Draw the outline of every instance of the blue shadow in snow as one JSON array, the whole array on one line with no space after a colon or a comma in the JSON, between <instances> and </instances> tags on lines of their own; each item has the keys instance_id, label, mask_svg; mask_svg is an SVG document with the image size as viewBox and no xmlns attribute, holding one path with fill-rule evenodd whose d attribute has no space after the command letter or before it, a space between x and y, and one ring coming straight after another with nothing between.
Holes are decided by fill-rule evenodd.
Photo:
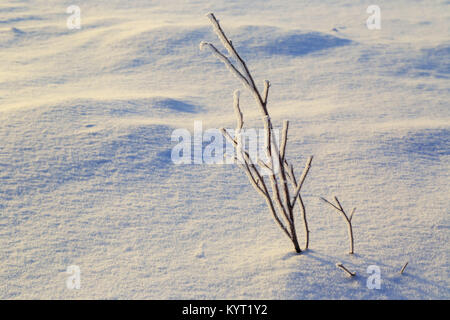
<instances>
[{"instance_id":1,"label":"blue shadow in snow","mask_svg":"<svg viewBox=\"0 0 450 320\"><path fill-rule=\"evenodd\" d=\"M200 111L200 107L186 102L174 99L168 98L165 98L155 101L154 106L158 108L167 109L169 109L175 111L189 113L196 113Z\"/></svg>"},{"instance_id":2,"label":"blue shadow in snow","mask_svg":"<svg viewBox=\"0 0 450 320\"><path fill-rule=\"evenodd\" d=\"M420 70L433 71L441 74L450 75L450 45L441 45L434 48L424 49L422 50L423 56L418 62L416 67Z\"/></svg>"},{"instance_id":3,"label":"blue shadow in snow","mask_svg":"<svg viewBox=\"0 0 450 320\"><path fill-rule=\"evenodd\" d=\"M402 156L405 155L410 159L418 159L439 161L441 157L450 155L450 130L446 129L428 129L422 131L410 133L404 137L400 138L391 138L385 142L385 154L390 155Z\"/></svg>"},{"instance_id":4,"label":"blue shadow in snow","mask_svg":"<svg viewBox=\"0 0 450 320\"><path fill-rule=\"evenodd\" d=\"M306 33L295 33L286 35L282 35L273 39L266 44L261 46L257 46L256 48L270 55L304 56L311 53L336 47L339 47L351 44L351 40L336 37L332 35L325 34L318 32L310 32Z\"/></svg>"}]
</instances>

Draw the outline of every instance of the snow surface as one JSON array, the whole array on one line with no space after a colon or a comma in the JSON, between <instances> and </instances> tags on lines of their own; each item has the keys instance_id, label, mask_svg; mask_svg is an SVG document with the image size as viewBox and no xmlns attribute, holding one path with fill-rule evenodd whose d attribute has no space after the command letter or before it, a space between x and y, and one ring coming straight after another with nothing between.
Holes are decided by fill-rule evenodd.
<instances>
[{"instance_id":1,"label":"snow surface","mask_svg":"<svg viewBox=\"0 0 450 320\"><path fill-rule=\"evenodd\" d=\"M2 0L0 4L0 255L0 299L46 298L55 299L206 299L266 298L271 299L450 299L449 260L450 50L450 1L432 1L335 1L212 1L90 0L70 1L42 0L24 1ZM311 250L298 256L272 219L262 198L253 190L243 172L233 165L174 165L171 161L171 132L178 127L191 129L195 120L202 120L204 128L231 127L235 124L231 93L242 85L207 51L198 50L202 39L219 45L205 14L213 11L249 66L260 86L265 78L272 82L269 107L275 125L281 127L282 120L289 119L291 126L287 154L299 172L309 154L315 157L303 191L311 229ZM345 208L357 207L354 222L356 255L349 256L345 222L319 199L320 195L329 199L336 194ZM259 124L259 114L250 96L244 92L241 99L247 125ZM367 7L372 3L381 6L381 30L366 29ZM75 4L81 7L82 29L68 31L66 7ZM66 289L67 267L74 264L81 268L81 289ZM366 288L367 269L371 264L381 267L381 290ZM358 275L351 279L334 265L340 262ZM410 262L403 276L398 272L406 261Z\"/></svg>"}]
</instances>

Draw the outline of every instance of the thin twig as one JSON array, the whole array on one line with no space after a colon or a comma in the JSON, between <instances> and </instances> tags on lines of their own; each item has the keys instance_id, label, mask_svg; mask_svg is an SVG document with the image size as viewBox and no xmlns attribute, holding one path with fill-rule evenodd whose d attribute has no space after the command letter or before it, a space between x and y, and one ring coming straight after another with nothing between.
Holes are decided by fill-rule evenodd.
<instances>
[{"instance_id":1,"label":"thin twig","mask_svg":"<svg viewBox=\"0 0 450 320\"><path fill-rule=\"evenodd\" d=\"M250 84L245 76L231 63L229 59L218 50L213 44L206 42L201 42L200 47L202 50L205 46L210 48L210 49L217 58L222 61L225 65L231 72L233 74L239 79L243 82L244 86L249 87L250 87Z\"/></svg>"},{"instance_id":2,"label":"thin twig","mask_svg":"<svg viewBox=\"0 0 450 320\"><path fill-rule=\"evenodd\" d=\"M294 195L293 200L291 206L293 207L295 203L296 202L294 202L300 193L302 187L309 170L310 170L312 159L313 161L313 156L310 156L308 159L302 174L300 177L296 190L294 191Z\"/></svg>"},{"instance_id":3,"label":"thin twig","mask_svg":"<svg viewBox=\"0 0 450 320\"><path fill-rule=\"evenodd\" d=\"M340 211L340 208L339 208L332 203L326 199L322 197L320 197L320 199L333 207L337 210Z\"/></svg>"},{"instance_id":4,"label":"thin twig","mask_svg":"<svg viewBox=\"0 0 450 320\"><path fill-rule=\"evenodd\" d=\"M400 272L400 274L404 274L403 273L405 270L409 262L406 262L403 266Z\"/></svg>"},{"instance_id":5,"label":"thin twig","mask_svg":"<svg viewBox=\"0 0 450 320\"><path fill-rule=\"evenodd\" d=\"M244 122L243 121L243 114L240 108L240 91L238 90L237 89L234 93L234 107L237 120L237 122L236 129L242 130Z\"/></svg>"},{"instance_id":6,"label":"thin twig","mask_svg":"<svg viewBox=\"0 0 450 320\"><path fill-rule=\"evenodd\" d=\"M308 225L306 213L306 209L301 195L301 192L299 191L293 199L292 206L291 206L293 211L295 204L296 199L299 204L299 206L304 227L305 237L305 249L309 249L309 237L310 231ZM298 187L297 182L294 172L293 166L288 164L289 163L285 160L283 164L287 171L287 175L296 191ZM302 182L305 179L312 161L313 157L311 156L308 160L304 170L304 174L302 174ZM301 185L299 190L301 190Z\"/></svg>"},{"instance_id":7,"label":"thin twig","mask_svg":"<svg viewBox=\"0 0 450 320\"><path fill-rule=\"evenodd\" d=\"M356 276L356 272L352 272L347 269L342 263L340 263L336 264L337 267L342 269L344 271L350 276L352 277Z\"/></svg>"},{"instance_id":8,"label":"thin twig","mask_svg":"<svg viewBox=\"0 0 450 320\"><path fill-rule=\"evenodd\" d=\"M263 103L266 105L267 105L268 99L268 95L270 86L270 82L267 80L265 80L264 83L263 99Z\"/></svg>"},{"instance_id":9,"label":"thin twig","mask_svg":"<svg viewBox=\"0 0 450 320\"><path fill-rule=\"evenodd\" d=\"M283 123L282 135L280 149L280 153L281 163L283 163L285 159L285 153L287 141L287 136L289 125L289 121L285 120Z\"/></svg>"},{"instance_id":10,"label":"thin twig","mask_svg":"<svg viewBox=\"0 0 450 320\"><path fill-rule=\"evenodd\" d=\"M235 49L231 41L227 37L224 32L218 21L215 17L213 13L209 13L207 16L212 24L216 33L224 46L232 57L235 58L238 63L243 70L251 87L257 91L255 84L251 75L248 69L244 60L240 56Z\"/></svg>"},{"instance_id":11,"label":"thin twig","mask_svg":"<svg viewBox=\"0 0 450 320\"><path fill-rule=\"evenodd\" d=\"M326 199L321 197L320 199L328 204L337 210L342 216L345 220L347 224L350 244L350 249L349 254L354 254L354 238L353 233L352 224L351 220L356 209L354 207L350 216L347 215L341 204L336 196L334 196L334 199L336 203L336 205L332 203Z\"/></svg>"},{"instance_id":12,"label":"thin twig","mask_svg":"<svg viewBox=\"0 0 450 320\"><path fill-rule=\"evenodd\" d=\"M356 208L355 206L352 210L351 214L350 215L349 220L351 221L356 210Z\"/></svg>"}]
</instances>

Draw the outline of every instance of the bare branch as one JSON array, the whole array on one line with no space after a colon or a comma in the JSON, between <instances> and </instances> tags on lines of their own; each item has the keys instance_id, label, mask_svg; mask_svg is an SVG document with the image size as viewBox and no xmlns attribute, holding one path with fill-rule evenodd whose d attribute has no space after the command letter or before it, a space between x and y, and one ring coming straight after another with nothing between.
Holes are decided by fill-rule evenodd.
<instances>
[{"instance_id":1,"label":"bare branch","mask_svg":"<svg viewBox=\"0 0 450 320\"><path fill-rule=\"evenodd\" d=\"M400 272L400 274L404 274L403 273L405 270L409 262L406 262L403 266Z\"/></svg>"},{"instance_id":2,"label":"bare branch","mask_svg":"<svg viewBox=\"0 0 450 320\"><path fill-rule=\"evenodd\" d=\"M301 195L299 194L298 198L297 198L300 206L301 214L303 221L305 233L305 249L308 249L309 247L309 235L310 231L308 225L306 214L306 209Z\"/></svg>"},{"instance_id":3,"label":"bare branch","mask_svg":"<svg viewBox=\"0 0 450 320\"><path fill-rule=\"evenodd\" d=\"M353 216L356 210L356 207L354 207L351 212L349 219L351 222L352 220Z\"/></svg>"},{"instance_id":4,"label":"bare branch","mask_svg":"<svg viewBox=\"0 0 450 320\"><path fill-rule=\"evenodd\" d=\"M235 49L232 43L225 34L218 21L215 17L213 13L207 14L207 16L212 24L215 32L222 43L229 53L237 62L242 69L249 85L253 90L257 91L255 84L251 75L245 63ZM261 99L260 95L258 99Z\"/></svg>"},{"instance_id":5,"label":"bare branch","mask_svg":"<svg viewBox=\"0 0 450 320\"><path fill-rule=\"evenodd\" d=\"M269 207L273 217L280 227L284 232L291 240L293 239L292 236L282 222L276 213L276 211L273 205L273 203L270 197L270 196L267 195L265 198L266 198L266 201Z\"/></svg>"},{"instance_id":6,"label":"bare branch","mask_svg":"<svg viewBox=\"0 0 450 320\"><path fill-rule=\"evenodd\" d=\"M326 199L322 197L320 197L320 199L333 207L337 210L340 211L340 208L339 208L335 205Z\"/></svg>"},{"instance_id":7,"label":"bare branch","mask_svg":"<svg viewBox=\"0 0 450 320\"><path fill-rule=\"evenodd\" d=\"M268 99L269 90L270 86L270 82L267 80L265 80L264 83L263 100L264 105L267 105Z\"/></svg>"},{"instance_id":8,"label":"bare branch","mask_svg":"<svg viewBox=\"0 0 450 320\"><path fill-rule=\"evenodd\" d=\"M342 215L346 222L348 227L348 231L350 244L350 250L349 254L353 254L354 252L354 239L352 226L351 219L354 213L355 209L356 208L354 208L350 217L351 218L348 217L343 208L337 197L335 196L334 198L338 206L335 205L329 201L324 198L320 198L322 200L330 205L334 208Z\"/></svg>"},{"instance_id":9,"label":"bare branch","mask_svg":"<svg viewBox=\"0 0 450 320\"><path fill-rule=\"evenodd\" d=\"M272 168L267 164L260 159L258 159L258 164L259 166L268 170L271 172L272 172Z\"/></svg>"},{"instance_id":10,"label":"bare branch","mask_svg":"<svg viewBox=\"0 0 450 320\"><path fill-rule=\"evenodd\" d=\"M310 156L308 159L304 169L297 185L297 187L295 191L294 192L294 197L291 204L292 208L294 206L296 198L299 196L302 186L307 175L309 170L310 170L312 159L313 161L313 156Z\"/></svg>"},{"instance_id":11,"label":"bare branch","mask_svg":"<svg viewBox=\"0 0 450 320\"><path fill-rule=\"evenodd\" d=\"M346 214L344 210L337 197L335 196L334 195L334 199L338 206L339 206L339 210L343 213L346 219L348 219Z\"/></svg>"},{"instance_id":12,"label":"bare branch","mask_svg":"<svg viewBox=\"0 0 450 320\"><path fill-rule=\"evenodd\" d=\"M287 120L286 119L283 123L282 135L281 140L280 153L281 163L283 163L285 159L285 153L287 140L287 136L289 124L289 121Z\"/></svg>"},{"instance_id":13,"label":"bare branch","mask_svg":"<svg viewBox=\"0 0 450 320\"><path fill-rule=\"evenodd\" d=\"M284 171L281 167L279 153L275 139L271 133L272 140L271 141L275 152L274 155L275 159L278 163L278 167L280 171L280 175L281 185L283 189L284 199L285 200L284 205L280 196L280 192L276 175L274 171L275 165L276 164L272 163L272 169L273 167L272 173L270 177L275 200L279 206L289 224L293 226L293 219L291 211L291 207L289 197L289 192L288 192L286 179L284 175ZM268 130L271 132L271 129Z\"/></svg>"},{"instance_id":14,"label":"bare branch","mask_svg":"<svg viewBox=\"0 0 450 320\"><path fill-rule=\"evenodd\" d=\"M306 213L306 209L302 198L301 193L299 193L297 199L298 204L299 202L299 206L304 227L305 237L305 249L309 249L309 237L310 231L308 225ZM294 171L293 166L291 165L285 160L283 164L285 168L288 177L290 181L294 188L295 189L297 189L297 182ZM295 206L292 206L292 211L294 207Z\"/></svg>"},{"instance_id":15,"label":"bare branch","mask_svg":"<svg viewBox=\"0 0 450 320\"><path fill-rule=\"evenodd\" d=\"M228 131L223 128L220 128L220 130L223 136L231 143L236 147L237 146L237 142L232 138L228 132Z\"/></svg>"},{"instance_id":16,"label":"bare branch","mask_svg":"<svg viewBox=\"0 0 450 320\"><path fill-rule=\"evenodd\" d=\"M236 115L237 120L237 124L236 129L237 129L241 130L243 127L243 115L241 111L239 102L240 100L240 91L238 90L237 89L234 93L234 107Z\"/></svg>"},{"instance_id":17,"label":"bare branch","mask_svg":"<svg viewBox=\"0 0 450 320\"><path fill-rule=\"evenodd\" d=\"M342 269L344 271L350 276L352 277L356 276L356 272L352 272L347 269L342 263L340 263L336 264L337 267Z\"/></svg>"},{"instance_id":18,"label":"bare branch","mask_svg":"<svg viewBox=\"0 0 450 320\"><path fill-rule=\"evenodd\" d=\"M265 192L264 191L259 185L260 180L254 177L254 176L247 161L244 160L244 165L240 165L243 167L244 171L246 174L251 183L257 191L261 193L264 197L265 196Z\"/></svg>"},{"instance_id":19,"label":"bare branch","mask_svg":"<svg viewBox=\"0 0 450 320\"><path fill-rule=\"evenodd\" d=\"M206 42L201 42L200 45L201 50L205 47L209 47L210 49L217 58L224 63L226 67L230 70L233 75L235 75L238 79L242 81L244 85L245 86L250 88L251 86L249 82L245 76L231 63L229 59L218 50L213 44Z\"/></svg>"}]
</instances>

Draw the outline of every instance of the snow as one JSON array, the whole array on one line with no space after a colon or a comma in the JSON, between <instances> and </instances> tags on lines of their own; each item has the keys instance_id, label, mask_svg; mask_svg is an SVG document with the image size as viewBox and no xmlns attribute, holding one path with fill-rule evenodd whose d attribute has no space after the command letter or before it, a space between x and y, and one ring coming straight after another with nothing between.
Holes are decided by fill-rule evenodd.
<instances>
[{"instance_id":1,"label":"snow","mask_svg":"<svg viewBox=\"0 0 450 320\"><path fill-rule=\"evenodd\" d=\"M5 299L240 299L449 299L449 211L450 89L449 1L405 1L254 1L250 7L246 1L123 1L115 0L77 1L81 11L81 30L67 30L67 9L73 1L1 1L0 8L0 164L0 298ZM302 191L311 230L310 249L298 256L272 219L263 199L255 192L242 171L236 165L174 165L171 160L171 133L178 128L193 129L194 121L201 120L204 128L234 128L233 92L242 86L208 50L199 51L199 42L206 41L223 50L205 14L213 12L239 52L245 58L260 88L266 78L271 82L269 109L274 126L281 128L283 120L291 121L286 155L299 173L309 155L315 159ZM357 207L353 222L356 255L349 255L346 225L338 214L318 198L337 196L345 208ZM248 92L242 90L240 100L246 126L262 126L259 112ZM373 3L381 7L381 30L368 30L366 8ZM81 268L81 289L68 290L66 269L73 264ZM367 288L367 268L373 264L381 268L381 290ZM358 275L351 278L335 266L339 263ZM409 262L403 275L398 274L404 263Z\"/></svg>"}]
</instances>

